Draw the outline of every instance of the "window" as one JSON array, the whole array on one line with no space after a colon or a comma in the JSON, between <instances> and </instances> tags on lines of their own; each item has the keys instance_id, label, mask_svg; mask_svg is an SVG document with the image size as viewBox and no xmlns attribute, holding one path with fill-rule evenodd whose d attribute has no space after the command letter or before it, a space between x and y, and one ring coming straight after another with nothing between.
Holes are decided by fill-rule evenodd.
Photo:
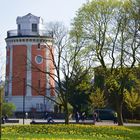
<instances>
[{"instance_id":1,"label":"window","mask_svg":"<svg viewBox=\"0 0 140 140\"><path fill-rule=\"evenodd\" d=\"M6 64L9 64L9 56L7 56L6 59Z\"/></svg>"},{"instance_id":2,"label":"window","mask_svg":"<svg viewBox=\"0 0 140 140\"><path fill-rule=\"evenodd\" d=\"M41 49L41 46L39 42L38 45L38 49Z\"/></svg>"},{"instance_id":3,"label":"window","mask_svg":"<svg viewBox=\"0 0 140 140\"><path fill-rule=\"evenodd\" d=\"M18 26L18 30L21 30L21 27L19 23Z\"/></svg>"},{"instance_id":4,"label":"window","mask_svg":"<svg viewBox=\"0 0 140 140\"><path fill-rule=\"evenodd\" d=\"M36 104L36 109L39 110L39 103Z\"/></svg>"},{"instance_id":5,"label":"window","mask_svg":"<svg viewBox=\"0 0 140 140\"><path fill-rule=\"evenodd\" d=\"M18 24L18 35L21 35L21 26L22 25Z\"/></svg>"},{"instance_id":6,"label":"window","mask_svg":"<svg viewBox=\"0 0 140 140\"><path fill-rule=\"evenodd\" d=\"M6 78L5 85L6 83L5 90L5 96L8 96L8 91L9 83L9 79L7 75Z\"/></svg>"},{"instance_id":7,"label":"window","mask_svg":"<svg viewBox=\"0 0 140 140\"><path fill-rule=\"evenodd\" d=\"M43 111L43 105L44 104L40 103L40 110Z\"/></svg>"},{"instance_id":8,"label":"window","mask_svg":"<svg viewBox=\"0 0 140 140\"><path fill-rule=\"evenodd\" d=\"M37 24L32 24L32 30L33 32L37 32Z\"/></svg>"},{"instance_id":9,"label":"window","mask_svg":"<svg viewBox=\"0 0 140 140\"><path fill-rule=\"evenodd\" d=\"M37 64L41 64L43 61L43 59L41 55L37 55L35 58L35 60Z\"/></svg>"}]
</instances>

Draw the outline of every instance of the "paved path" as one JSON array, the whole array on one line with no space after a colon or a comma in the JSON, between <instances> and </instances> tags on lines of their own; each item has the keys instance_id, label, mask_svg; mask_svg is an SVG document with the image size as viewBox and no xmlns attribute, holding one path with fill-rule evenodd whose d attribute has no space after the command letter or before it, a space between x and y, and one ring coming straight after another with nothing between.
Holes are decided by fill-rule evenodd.
<instances>
[{"instance_id":1,"label":"paved path","mask_svg":"<svg viewBox=\"0 0 140 140\"><path fill-rule=\"evenodd\" d=\"M112 125L113 126L118 124L114 124L113 121L105 120L101 121L103 122L96 122L95 126L96 125L101 125L99 126L103 125L101 126L106 125ZM19 123L7 123L1 125L14 125L23 124L23 119L18 119L19 121ZM139 124L133 123L124 123L124 126L140 126L140 122ZM24 119L24 124L31 124L29 123L33 121L30 119ZM93 122L93 120L85 120L84 124L85 123L88 124L92 124ZM64 123L64 120L60 120L54 119L54 122L59 123ZM36 122L46 122L46 120L40 119L35 119ZM75 120L70 120L70 123L75 123ZM78 123L83 123L81 121Z\"/></svg>"}]
</instances>

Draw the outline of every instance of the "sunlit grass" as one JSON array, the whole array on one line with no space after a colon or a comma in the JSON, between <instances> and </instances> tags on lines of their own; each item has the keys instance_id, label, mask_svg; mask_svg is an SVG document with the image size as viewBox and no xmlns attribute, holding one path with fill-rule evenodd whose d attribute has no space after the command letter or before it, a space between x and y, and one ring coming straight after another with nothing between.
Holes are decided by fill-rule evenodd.
<instances>
[{"instance_id":1,"label":"sunlit grass","mask_svg":"<svg viewBox=\"0 0 140 140\"><path fill-rule=\"evenodd\" d=\"M2 139L13 140L24 140L22 139L29 140L59 140L59 139L63 140L67 139L71 140L74 139L79 140L77 139L90 140L134 140L139 140L140 138L140 127L134 127L114 126L105 126L85 125L66 125L58 124L56 125L20 125L6 126L2 126Z\"/></svg>"}]
</instances>

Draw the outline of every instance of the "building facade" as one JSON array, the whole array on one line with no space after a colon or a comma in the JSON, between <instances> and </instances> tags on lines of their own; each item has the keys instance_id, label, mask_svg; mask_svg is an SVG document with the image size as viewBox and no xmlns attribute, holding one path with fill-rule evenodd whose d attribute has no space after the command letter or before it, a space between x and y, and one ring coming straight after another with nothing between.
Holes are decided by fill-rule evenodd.
<instances>
[{"instance_id":1,"label":"building facade","mask_svg":"<svg viewBox=\"0 0 140 140\"><path fill-rule=\"evenodd\" d=\"M52 59L53 51L53 47L52 43L53 39L52 33L46 30L45 29L44 23L42 18L32 15L30 13L22 17L17 17L16 24L17 22L17 30L11 30L7 32L6 45L7 43L6 50L6 79L5 98L7 102L13 102L16 106L16 111L23 111L24 106L25 111L29 111L33 110L40 111L53 111L54 105L52 101L47 99L45 96L47 96L51 98L55 98L54 87L54 83L53 76L50 76L49 72L54 73Z\"/></svg>"}]
</instances>

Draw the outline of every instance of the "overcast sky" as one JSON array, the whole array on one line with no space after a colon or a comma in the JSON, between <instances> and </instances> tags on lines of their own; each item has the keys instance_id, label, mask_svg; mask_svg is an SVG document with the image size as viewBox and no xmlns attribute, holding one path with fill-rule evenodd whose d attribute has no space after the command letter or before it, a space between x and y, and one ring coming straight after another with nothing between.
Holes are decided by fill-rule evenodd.
<instances>
[{"instance_id":1,"label":"overcast sky","mask_svg":"<svg viewBox=\"0 0 140 140\"><path fill-rule=\"evenodd\" d=\"M29 13L31 13L34 15L39 16L43 18L45 22L55 21L59 21L64 23L66 26L70 26L70 24L76 13L76 11L88 0L0 0L0 55L3 56L5 55L5 49L6 45L5 41L6 35L8 30L12 30L16 29L16 20L17 16L23 16ZM0 62L1 64L1 60L0 59Z\"/></svg>"}]
</instances>

